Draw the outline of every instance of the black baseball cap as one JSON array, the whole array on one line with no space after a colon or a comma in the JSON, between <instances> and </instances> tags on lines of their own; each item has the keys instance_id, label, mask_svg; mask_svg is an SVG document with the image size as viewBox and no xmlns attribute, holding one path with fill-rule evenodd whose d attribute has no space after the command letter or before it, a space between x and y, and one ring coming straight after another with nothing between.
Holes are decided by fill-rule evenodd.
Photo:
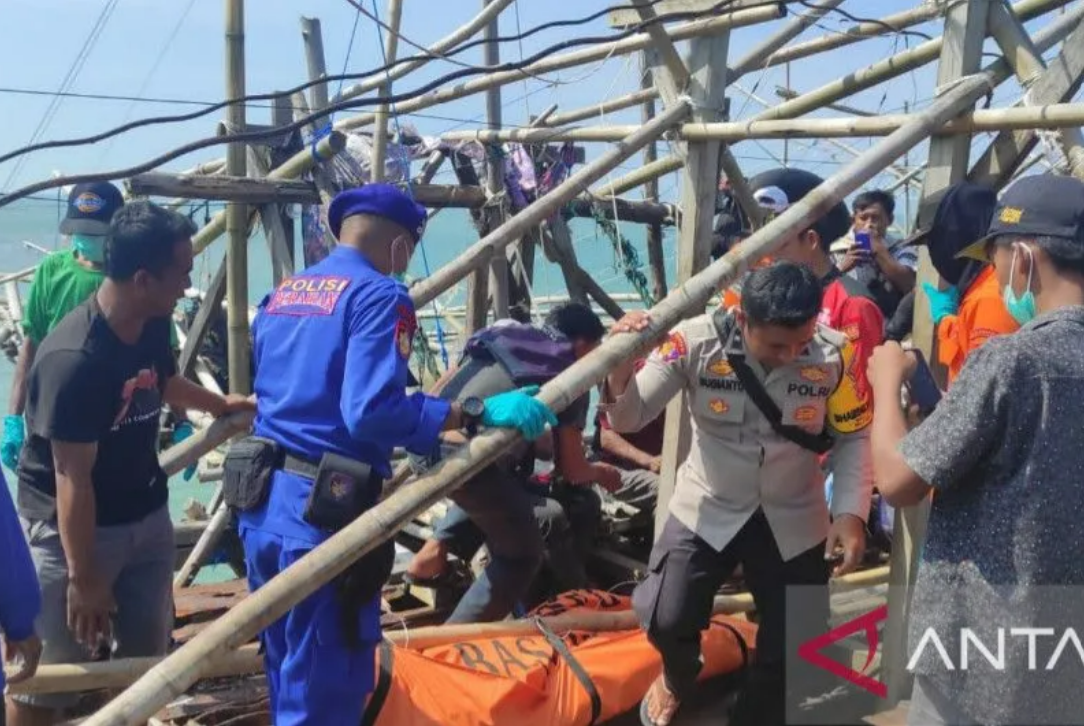
<instances>
[{"instance_id":1,"label":"black baseball cap","mask_svg":"<svg viewBox=\"0 0 1084 726\"><path fill-rule=\"evenodd\" d=\"M1084 183L1074 177L1051 174L1040 174L1021 178L1006 190L997 206L986 235L960 252L957 256L986 261L986 243L998 237L1042 236L1059 238L1072 241L1084 248Z\"/></svg>"},{"instance_id":2,"label":"black baseball cap","mask_svg":"<svg viewBox=\"0 0 1084 726\"><path fill-rule=\"evenodd\" d=\"M123 195L117 187L107 182L94 182L75 185L69 194L67 215L61 222L59 229L61 234L69 235L108 236L110 229L110 222L114 213L124 205Z\"/></svg>"}]
</instances>

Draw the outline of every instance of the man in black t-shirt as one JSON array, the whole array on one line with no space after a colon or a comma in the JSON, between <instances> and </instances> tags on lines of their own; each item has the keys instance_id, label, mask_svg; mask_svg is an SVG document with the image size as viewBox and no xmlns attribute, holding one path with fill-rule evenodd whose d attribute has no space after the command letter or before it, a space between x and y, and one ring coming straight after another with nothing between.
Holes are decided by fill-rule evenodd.
<instances>
[{"instance_id":1,"label":"man in black t-shirt","mask_svg":"<svg viewBox=\"0 0 1084 726\"><path fill-rule=\"evenodd\" d=\"M105 252L105 280L95 295L69 313L41 343L29 375L26 412L27 440L18 466L18 506L42 591L43 605L37 628L44 642L43 663L83 662L108 647L119 657L164 655L172 627L173 531L167 505L167 482L157 458L159 420L163 403L218 415L255 408L245 397L216 395L178 375L170 344L170 317L175 304L190 284L195 228L186 217L146 202L133 202L115 214ZM57 710L75 703L76 693L12 697L8 713L11 726L35 726L56 721Z\"/></svg>"},{"instance_id":2,"label":"man in black t-shirt","mask_svg":"<svg viewBox=\"0 0 1084 726\"><path fill-rule=\"evenodd\" d=\"M446 568L449 551L468 561L485 542L489 551L490 562L461 600L448 622L484 622L502 619L524 598L545 558L549 564L548 572L560 590L587 586L582 564L584 544L593 534L600 516L600 504L590 485L596 483L611 491L621 487L620 471L608 464L588 462L582 440L590 403L586 394L561 413L552 434L555 472L568 486L543 487L530 483L535 461L535 445L520 441L450 496L456 504L434 528L434 533L408 566L407 578L415 582L437 580ZM434 387L437 396L464 404L526 385L546 383L599 344L606 330L589 306L569 302L554 308L540 328L505 319L477 333L467 342L461 364ZM447 432L443 438L445 452L463 443Z\"/></svg>"}]
</instances>

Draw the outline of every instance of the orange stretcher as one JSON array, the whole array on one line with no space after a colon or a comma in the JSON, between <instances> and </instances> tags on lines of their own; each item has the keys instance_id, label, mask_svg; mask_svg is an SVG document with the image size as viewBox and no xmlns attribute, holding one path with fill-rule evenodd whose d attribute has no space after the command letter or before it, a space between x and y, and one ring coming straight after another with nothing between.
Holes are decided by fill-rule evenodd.
<instances>
[{"instance_id":1,"label":"orange stretcher","mask_svg":"<svg viewBox=\"0 0 1084 726\"><path fill-rule=\"evenodd\" d=\"M378 680L362 723L380 726L586 726L607 721L636 707L662 669L660 657L641 630L610 632L570 632L555 634L540 627L536 635L477 639L418 650L394 646L385 641L378 653ZM748 663L754 652L756 624L723 615L714 617L701 639L705 664L701 679L738 671ZM575 591L537 609L532 615L549 616L580 611L628 611L631 607L630 598L599 591Z\"/></svg>"}]
</instances>

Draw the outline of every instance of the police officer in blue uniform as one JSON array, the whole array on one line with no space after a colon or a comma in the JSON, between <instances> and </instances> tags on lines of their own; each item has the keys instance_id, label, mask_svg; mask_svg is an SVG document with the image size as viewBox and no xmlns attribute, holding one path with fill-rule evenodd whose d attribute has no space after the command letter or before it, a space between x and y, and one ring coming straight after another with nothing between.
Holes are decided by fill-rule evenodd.
<instances>
[{"instance_id":1,"label":"police officer in blue uniform","mask_svg":"<svg viewBox=\"0 0 1084 726\"><path fill-rule=\"evenodd\" d=\"M390 456L395 446L423 455L435 451L441 430L472 428L477 425L514 427L531 440L557 421L549 409L524 389L500 394L462 411L461 405L420 393L407 394L408 363L416 328L415 310L405 287L392 276L404 273L426 223L426 210L392 185L373 184L339 194L331 203L327 220L339 243L326 259L281 283L261 304L253 326L257 413L252 436L232 445L224 466L224 496L237 515L252 590L257 589L377 502L383 480L391 474ZM319 589L261 634L275 726L357 726L374 680L374 649L380 638L379 591L390 570L393 551L390 545L366 557L344 577Z\"/></svg>"}]
</instances>

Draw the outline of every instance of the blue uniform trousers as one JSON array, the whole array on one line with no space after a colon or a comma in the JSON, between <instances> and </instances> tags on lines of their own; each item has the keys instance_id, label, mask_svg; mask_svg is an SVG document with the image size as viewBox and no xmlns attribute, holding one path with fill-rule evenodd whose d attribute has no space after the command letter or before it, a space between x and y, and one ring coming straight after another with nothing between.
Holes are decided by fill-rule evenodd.
<instances>
[{"instance_id":1,"label":"blue uniform trousers","mask_svg":"<svg viewBox=\"0 0 1084 726\"><path fill-rule=\"evenodd\" d=\"M359 632L367 642L357 649L349 648L342 633L341 612L334 584L326 584L261 632L273 726L359 726L368 694L373 690L375 675L375 651L379 638L379 601L375 599L359 613ZM292 528L301 536L307 526L299 520L297 506L308 481L295 476L276 471L269 502L257 510L240 515L239 529L243 543L250 589L254 591L300 559L317 546L312 537L286 535Z\"/></svg>"}]
</instances>

